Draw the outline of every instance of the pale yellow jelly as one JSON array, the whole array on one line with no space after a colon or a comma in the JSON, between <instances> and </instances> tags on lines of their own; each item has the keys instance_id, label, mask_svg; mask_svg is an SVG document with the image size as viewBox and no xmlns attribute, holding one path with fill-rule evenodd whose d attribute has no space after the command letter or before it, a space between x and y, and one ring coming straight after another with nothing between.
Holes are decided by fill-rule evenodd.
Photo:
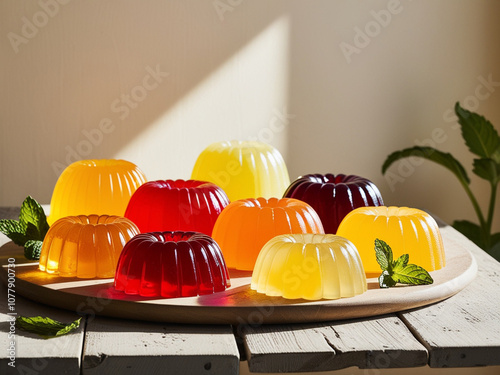
<instances>
[{"instance_id":1,"label":"pale yellow jelly","mask_svg":"<svg viewBox=\"0 0 500 375\"><path fill-rule=\"evenodd\" d=\"M267 199L274 197L281 197L290 183L288 172L283 157L277 149L268 144L255 141L230 141L213 143L201 152L193 168L191 179L211 182L219 186L225 191L231 202L242 199L263 197Z\"/></svg>"},{"instance_id":2,"label":"pale yellow jelly","mask_svg":"<svg viewBox=\"0 0 500 375\"><path fill-rule=\"evenodd\" d=\"M394 260L403 254L409 254L409 263L418 265L429 271L438 270L445 266L445 255L441 235L436 221L426 212L414 208L402 207L392 207L380 206L378 207L361 207L350 212L343 220L338 228L337 235L343 236L353 242L360 254L367 276L372 277L381 273L380 267L376 261L374 242L377 238L386 242L392 248Z\"/></svg>"},{"instance_id":3,"label":"pale yellow jelly","mask_svg":"<svg viewBox=\"0 0 500 375\"><path fill-rule=\"evenodd\" d=\"M363 293L368 289L365 274L361 260L355 246L347 239L331 234L286 234L277 236L266 243L259 254L252 276L251 287L255 291L271 296L279 296L289 299L304 299L308 300L335 299L355 296Z\"/></svg>"}]
</instances>

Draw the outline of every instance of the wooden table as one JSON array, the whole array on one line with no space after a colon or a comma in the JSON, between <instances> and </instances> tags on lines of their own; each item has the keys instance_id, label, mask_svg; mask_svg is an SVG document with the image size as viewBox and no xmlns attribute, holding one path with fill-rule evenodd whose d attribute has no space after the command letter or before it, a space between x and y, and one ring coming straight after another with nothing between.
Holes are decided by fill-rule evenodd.
<instances>
[{"instance_id":1,"label":"wooden table","mask_svg":"<svg viewBox=\"0 0 500 375\"><path fill-rule=\"evenodd\" d=\"M362 368L399 368L424 366L437 367L463 367L500 365L500 264L463 236L463 243L475 257L478 264L477 278L465 289L449 299L426 307L372 318L311 324L277 325L247 325L231 326L163 324L99 317L99 300L90 301L79 329L72 333L58 338L44 340L35 335L17 330L15 334L15 368L9 367L9 334L11 317L8 313L7 289L3 284L0 290L0 374L107 374L158 374L162 373L195 374L238 374L241 360L247 360L251 372L294 372L335 370L351 366ZM17 314L26 316L41 315L68 322L79 318L77 312L56 309L16 296L15 305ZM0 208L0 218L17 218L19 208ZM0 247L9 240L0 233Z\"/></svg>"}]
</instances>

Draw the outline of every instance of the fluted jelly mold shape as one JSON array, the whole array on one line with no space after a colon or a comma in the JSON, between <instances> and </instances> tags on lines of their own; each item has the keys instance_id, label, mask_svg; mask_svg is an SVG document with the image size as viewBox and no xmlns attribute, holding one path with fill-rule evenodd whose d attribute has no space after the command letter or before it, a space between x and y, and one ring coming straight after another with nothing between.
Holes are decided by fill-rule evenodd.
<instances>
[{"instance_id":1,"label":"fluted jelly mold shape","mask_svg":"<svg viewBox=\"0 0 500 375\"><path fill-rule=\"evenodd\" d=\"M185 297L210 294L223 291L230 286L230 279L224 259L220 249L216 242L210 236L197 232L170 231L168 232L153 232L140 234L136 236L127 243L122 252L117 266L114 285L115 289L129 294L147 297L162 297L166 298Z\"/></svg>"},{"instance_id":2,"label":"fluted jelly mold shape","mask_svg":"<svg viewBox=\"0 0 500 375\"><path fill-rule=\"evenodd\" d=\"M52 196L50 214L48 218L49 225L66 216L98 214L96 215L110 215L123 216L131 196L146 180L144 173L134 164L128 161L111 159L103 159L99 160L83 160L72 163L62 172L55 186Z\"/></svg>"},{"instance_id":3,"label":"fluted jelly mold shape","mask_svg":"<svg viewBox=\"0 0 500 375\"><path fill-rule=\"evenodd\" d=\"M305 299L309 300L332 299L351 297L364 293L367 289L367 284L362 262L354 245L348 240L342 237L330 234L288 234L275 237L266 243L259 254L252 276L251 289L269 296L279 296L289 299Z\"/></svg>"},{"instance_id":4,"label":"fluted jelly mold shape","mask_svg":"<svg viewBox=\"0 0 500 375\"><path fill-rule=\"evenodd\" d=\"M138 189L131 198L124 216L136 223L142 233L157 231L196 231L211 235L215 223L220 213L229 203L228 197L220 187L210 182L194 180L182 180L165 180L151 181L144 184Z\"/></svg>"},{"instance_id":5,"label":"fluted jelly mold shape","mask_svg":"<svg viewBox=\"0 0 500 375\"><path fill-rule=\"evenodd\" d=\"M212 182L223 188L231 201L249 198L265 197L263 198L280 197L290 183L288 172L283 157L277 149L268 144L255 141L225 141L211 144L201 152L193 168L191 178Z\"/></svg>"},{"instance_id":6,"label":"fluted jelly mold shape","mask_svg":"<svg viewBox=\"0 0 500 375\"><path fill-rule=\"evenodd\" d=\"M326 233L335 234L342 219L355 208L369 206L380 206L384 204L380 192L374 183L367 179L356 175L332 174L309 174L298 178L290 184L284 195L286 197L298 199L306 202L311 205L318 214L323 224Z\"/></svg>"},{"instance_id":7,"label":"fluted jelly mold shape","mask_svg":"<svg viewBox=\"0 0 500 375\"><path fill-rule=\"evenodd\" d=\"M393 258L397 259L401 254L409 254L410 263L418 265L430 272L445 267L445 254L440 231L436 222L428 213L415 208L387 206L379 207L364 207L358 208L349 213L340 224L337 234L346 238L353 242L360 254L367 276L375 276L381 273L380 267L376 261L374 246L374 242L377 238L386 242L391 248L393 252Z\"/></svg>"},{"instance_id":8,"label":"fluted jelly mold shape","mask_svg":"<svg viewBox=\"0 0 500 375\"><path fill-rule=\"evenodd\" d=\"M324 233L322 224L316 212L306 203L295 199L285 198L280 199L274 198L266 199L261 197L257 199L244 199L233 202L224 209L214 226L213 237L221 248L228 267L240 270L252 271L259 253L265 243L277 235L293 233Z\"/></svg>"},{"instance_id":9,"label":"fluted jelly mold shape","mask_svg":"<svg viewBox=\"0 0 500 375\"><path fill-rule=\"evenodd\" d=\"M114 276L120 254L126 242L139 233L137 226L129 220L120 216L98 215L80 215L61 218L50 227L44 239L40 255L39 264L39 270L65 277L92 278L110 278Z\"/></svg>"}]
</instances>

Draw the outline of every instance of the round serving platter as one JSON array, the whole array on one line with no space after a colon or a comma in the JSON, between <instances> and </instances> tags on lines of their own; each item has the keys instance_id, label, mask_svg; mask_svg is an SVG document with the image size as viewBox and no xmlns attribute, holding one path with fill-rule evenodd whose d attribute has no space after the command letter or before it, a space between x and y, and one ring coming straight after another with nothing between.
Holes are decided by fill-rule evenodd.
<instances>
[{"instance_id":1,"label":"round serving platter","mask_svg":"<svg viewBox=\"0 0 500 375\"><path fill-rule=\"evenodd\" d=\"M418 286L398 286L387 289L380 289L376 278L368 279L368 290L363 294L355 297L332 300L309 301L303 300L289 300L278 297L269 297L251 290L249 285L252 273L230 270L231 287L223 292L203 296L167 299L161 298L146 298L138 296L127 295L114 289L112 279L83 279L59 277L38 270L38 262L28 262L23 255L23 249L10 242L6 242L6 237L0 238L0 279L6 284L8 264L14 264L16 277L15 288L17 294L38 302L60 308L71 310L81 314L93 314L121 318L174 323L211 324L260 324L317 322L366 317L395 312L424 306L447 298L457 293L469 284L476 275L477 266L474 258L464 245L465 238L451 227L444 225L441 229L446 257L446 265L443 269L431 272L434 281L432 285Z\"/></svg>"}]
</instances>

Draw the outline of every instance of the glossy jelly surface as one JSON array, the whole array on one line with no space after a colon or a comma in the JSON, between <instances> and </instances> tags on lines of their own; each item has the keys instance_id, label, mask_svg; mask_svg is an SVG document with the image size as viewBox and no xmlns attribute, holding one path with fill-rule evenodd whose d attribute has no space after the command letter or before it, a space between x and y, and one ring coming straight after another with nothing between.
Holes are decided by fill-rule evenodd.
<instances>
[{"instance_id":1,"label":"glossy jelly surface","mask_svg":"<svg viewBox=\"0 0 500 375\"><path fill-rule=\"evenodd\" d=\"M248 271L253 270L258 254L266 242L277 235L295 233L324 233L321 222L317 214L307 203L294 199L285 198L281 199L273 198L269 199L260 198L256 199L246 199L233 202L226 207L219 217L214 228L213 237L221 248L228 267Z\"/></svg>"},{"instance_id":2,"label":"glossy jelly surface","mask_svg":"<svg viewBox=\"0 0 500 375\"><path fill-rule=\"evenodd\" d=\"M114 285L117 290L123 291L127 294L136 294L147 297L163 297L167 298L203 295L223 291L230 286L229 276L223 256L217 243L210 237L202 233L178 231L174 232L155 232L139 234L127 243L122 252L117 266Z\"/></svg>"},{"instance_id":3,"label":"glossy jelly surface","mask_svg":"<svg viewBox=\"0 0 500 375\"><path fill-rule=\"evenodd\" d=\"M223 188L231 201L249 198L265 197L263 198L281 197L290 182L286 165L280 152L270 145L261 142L251 141L229 141L211 144L200 154L193 169L191 178L212 182Z\"/></svg>"},{"instance_id":4,"label":"glossy jelly surface","mask_svg":"<svg viewBox=\"0 0 500 375\"><path fill-rule=\"evenodd\" d=\"M377 238L386 242L392 248L394 260L403 254L409 254L409 262L420 266L429 271L438 270L445 266L445 255L441 235L436 221L426 212L414 208L402 207L391 207L382 206L378 207L369 207L357 208L347 215L340 225L337 234L346 238L353 242L360 254L367 276L379 275L381 271L380 267L376 261L374 246L374 242Z\"/></svg>"},{"instance_id":5,"label":"glossy jelly surface","mask_svg":"<svg viewBox=\"0 0 500 375\"><path fill-rule=\"evenodd\" d=\"M60 176L55 186L51 201L50 215L48 219L50 225L60 218L66 216L100 214L123 216L130 198L139 186L146 182L146 178L142 171L134 164L125 160L103 159L101 160L85 160L74 162L65 169Z\"/></svg>"},{"instance_id":6,"label":"glossy jelly surface","mask_svg":"<svg viewBox=\"0 0 500 375\"><path fill-rule=\"evenodd\" d=\"M211 235L215 223L220 213L229 203L229 199L223 190L215 184L203 181L191 180L160 180L147 182L136 191L130 201L124 216L136 223L142 233L157 231L196 231Z\"/></svg>"},{"instance_id":7,"label":"glossy jelly surface","mask_svg":"<svg viewBox=\"0 0 500 375\"><path fill-rule=\"evenodd\" d=\"M284 195L286 197L298 199L306 202L311 205L318 214L321 219L326 233L335 234L342 219L355 208L369 206L380 206L384 204L380 193L377 187L369 180L360 176L339 174L338 175L328 174L309 174L299 178L290 184Z\"/></svg>"},{"instance_id":8,"label":"glossy jelly surface","mask_svg":"<svg viewBox=\"0 0 500 375\"><path fill-rule=\"evenodd\" d=\"M330 234L288 234L275 237L265 244L259 255L252 275L251 288L256 291L271 296L279 296L289 299L305 299L309 300L328 299L335 299L355 296L364 293L367 289L367 283L362 263L357 250L353 244L345 238Z\"/></svg>"},{"instance_id":9,"label":"glossy jelly surface","mask_svg":"<svg viewBox=\"0 0 500 375\"><path fill-rule=\"evenodd\" d=\"M39 270L57 274L64 277L93 278L110 278L114 276L120 254L126 242L139 233L137 226L129 220L123 217L103 215L80 215L61 218L52 225L47 233L43 243L39 261Z\"/></svg>"}]
</instances>

